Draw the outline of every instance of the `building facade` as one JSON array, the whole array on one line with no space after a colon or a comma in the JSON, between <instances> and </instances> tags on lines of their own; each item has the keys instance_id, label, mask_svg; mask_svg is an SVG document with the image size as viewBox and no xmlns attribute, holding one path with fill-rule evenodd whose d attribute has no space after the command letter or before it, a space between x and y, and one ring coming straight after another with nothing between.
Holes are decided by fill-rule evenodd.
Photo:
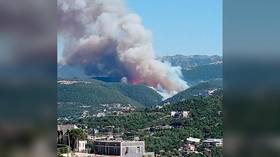
<instances>
[{"instance_id":1,"label":"building facade","mask_svg":"<svg viewBox=\"0 0 280 157\"><path fill-rule=\"evenodd\" d=\"M78 152L86 152L86 147L87 141L85 140L79 140L77 143L76 150L77 148Z\"/></svg>"},{"instance_id":2,"label":"building facade","mask_svg":"<svg viewBox=\"0 0 280 157\"><path fill-rule=\"evenodd\" d=\"M106 155L111 156L128 157L140 157L145 156L145 146L144 141L95 141L94 144L94 151L96 155Z\"/></svg>"}]
</instances>

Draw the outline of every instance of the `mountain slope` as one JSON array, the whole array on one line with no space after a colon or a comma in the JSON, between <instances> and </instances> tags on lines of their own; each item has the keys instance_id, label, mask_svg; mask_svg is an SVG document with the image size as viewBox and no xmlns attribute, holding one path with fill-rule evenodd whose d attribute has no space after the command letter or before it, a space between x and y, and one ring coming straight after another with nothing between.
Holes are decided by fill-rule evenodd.
<instances>
[{"instance_id":1,"label":"mountain slope","mask_svg":"<svg viewBox=\"0 0 280 157\"><path fill-rule=\"evenodd\" d=\"M218 80L213 80L206 82L204 82L189 88L183 91L178 93L172 97L167 99L162 102L162 104L164 103L168 103L172 104L197 96L208 96L209 93L208 92L212 90L221 89L222 87L222 80L220 79L216 79Z\"/></svg>"},{"instance_id":2,"label":"mountain slope","mask_svg":"<svg viewBox=\"0 0 280 157\"><path fill-rule=\"evenodd\" d=\"M193 55L189 56L179 55L175 55L173 56L163 56L158 59L164 62L168 62L173 66L179 66L184 69L189 69L189 68L198 66L207 65L213 63L221 62L223 57L215 55L211 56L203 55Z\"/></svg>"},{"instance_id":3,"label":"mountain slope","mask_svg":"<svg viewBox=\"0 0 280 157\"><path fill-rule=\"evenodd\" d=\"M154 90L143 85L133 85L121 83L108 83L100 81L95 80L79 81L73 81L64 82L60 81L58 84L58 102L76 102L88 105L108 104L112 103L129 104L136 106L145 106L160 102L162 97L156 92Z\"/></svg>"},{"instance_id":4,"label":"mountain slope","mask_svg":"<svg viewBox=\"0 0 280 157\"><path fill-rule=\"evenodd\" d=\"M117 90L123 94L124 95L136 101L145 106L151 106L156 104L162 101L162 96L152 89L147 87L147 86L141 84L139 85L134 85L122 83L108 83L109 86Z\"/></svg>"},{"instance_id":5,"label":"mountain slope","mask_svg":"<svg viewBox=\"0 0 280 157\"><path fill-rule=\"evenodd\" d=\"M182 71L187 71L196 67L213 64L216 63L222 63L222 57L220 56L215 55L211 56L203 55L192 55L188 56L180 55L175 55L173 56L165 56L157 58L159 60L163 62L168 62L173 66L179 66L184 70ZM91 76L86 75L83 70L82 68L67 65L63 65L59 64L57 69L58 73L58 78L65 79L76 79L74 78L82 79L86 79L91 78L107 82L119 82L121 78L113 78L106 76L99 76L98 74L94 74Z\"/></svg>"},{"instance_id":6,"label":"mountain slope","mask_svg":"<svg viewBox=\"0 0 280 157\"><path fill-rule=\"evenodd\" d=\"M104 84L97 81L91 81L89 82L79 82L71 84L58 84L58 101L61 102L75 102L84 104L89 105L95 105L109 103L115 103L132 104L137 106L141 105L139 103L123 95L123 94L116 90L111 89L105 86Z\"/></svg>"},{"instance_id":7,"label":"mountain slope","mask_svg":"<svg viewBox=\"0 0 280 157\"><path fill-rule=\"evenodd\" d=\"M218 63L216 64L211 64L199 66L189 69L182 69L182 72L184 80L188 82L188 84L192 86L197 84L203 82L215 79L222 79L223 76L222 71L223 73L223 68L222 70L223 65L222 63Z\"/></svg>"}]
</instances>

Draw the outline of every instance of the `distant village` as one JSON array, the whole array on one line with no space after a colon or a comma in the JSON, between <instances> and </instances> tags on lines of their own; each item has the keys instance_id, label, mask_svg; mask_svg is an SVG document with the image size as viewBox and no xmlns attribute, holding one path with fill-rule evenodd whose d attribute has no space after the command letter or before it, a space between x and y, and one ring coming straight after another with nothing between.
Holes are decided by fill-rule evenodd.
<instances>
[{"instance_id":1,"label":"distant village","mask_svg":"<svg viewBox=\"0 0 280 157\"><path fill-rule=\"evenodd\" d=\"M96 117L98 118L112 115L115 116L124 115L128 113L132 112L136 110L136 107L130 104L127 104L114 103L110 104L98 104L99 108L94 110L94 111L89 110L90 106L84 105L80 105L81 113L77 115L73 115L62 117L60 117L56 120L60 121L65 122L71 121L75 119L81 119L85 118ZM58 102L58 105L63 104L62 102ZM68 102L67 105L69 104Z\"/></svg>"}]
</instances>

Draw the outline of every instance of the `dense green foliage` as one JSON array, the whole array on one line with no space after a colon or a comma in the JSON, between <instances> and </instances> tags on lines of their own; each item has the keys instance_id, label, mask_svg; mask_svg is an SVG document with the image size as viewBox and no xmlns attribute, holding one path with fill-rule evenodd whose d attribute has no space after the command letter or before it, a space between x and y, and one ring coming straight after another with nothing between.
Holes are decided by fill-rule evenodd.
<instances>
[{"instance_id":1,"label":"dense green foliage","mask_svg":"<svg viewBox=\"0 0 280 157\"><path fill-rule=\"evenodd\" d=\"M182 69L182 72L184 80L188 82L190 85L194 85L199 83L202 81L206 81L214 79L221 78L223 77L223 69L222 71L223 64L207 64L209 65L204 65L195 67L191 69Z\"/></svg>"},{"instance_id":2,"label":"dense green foliage","mask_svg":"<svg viewBox=\"0 0 280 157\"><path fill-rule=\"evenodd\" d=\"M139 103L127 97L117 90L115 90L112 88L107 88L109 87L102 82L93 80L89 82L91 83L80 82L71 84L58 84L58 101L61 102L75 102L82 103L88 105L95 105L107 103L122 103L127 104L140 105Z\"/></svg>"},{"instance_id":3,"label":"dense green foliage","mask_svg":"<svg viewBox=\"0 0 280 157\"><path fill-rule=\"evenodd\" d=\"M79 140L86 140L87 136L83 130L81 129L73 129L69 132L70 138L70 146L73 150L75 147L75 146Z\"/></svg>"},{"instance_id":4,"label":"dense green foliage","mask_svg":"<svg viewBox=\"0 0 280 157\"><path fill-rule=\"evenodd\" d=\"M112 103L129 104L137 106L147 106L155 104L160 102L162 98L159 94L152 89L147 87L143 85L134 85L123 83L108 83L100 81L93 80L89 80L89 81L70 84L58 84L58 102L74 102L81 103L87 105L109 104Z\"/></svg>"},{"instance_id":5,"label":"dense green foliage","mask_svg":"<svg viewBox=\"0 0 280 157\"><path fill-rule=\"evenodd\" d=\"M205 97L198 97L175 104L165 106L162 110L162 112L168 113L171 111L190 111L191 115L189 119L180 119L176 120L182 125L182 127L169 130L164 130L157 133L152 136L147 136L145 139L147 147L147 150L152 151L159 152L161 149L167 152L174 149L174 150L178 149L180 145L182 145L183 140L190 136L198 138L222 138L223 134L223 117L221 112L222 110L222 96L216 95L217 96Z\"/></svg>"},{"instance_id":6,"label":"dense green foliage","mask_svg":"<svg viewBox=\"0 0 280 157\"><path fill-rule=\"evenodd\" d=\"M109 87L110 87L119 91L124 95L142 104L147 107L147 106L151 106L157 104L162 101L162 96L158 94L155 90L153 90L142 84L138 85L127 84L123 83L108 83Z\"/></svg>"},{"instance_id":7,"label":"dense green foliage","mask_svg":"<svg viewBox=\"0 0 280 157\"><path fill-rule=\"evenodd\" d=\"M109 116L98 118L91 119L88 121L88 125L91 127L96 128L103 128L107 126L113 126L121 130L132 131L138 131L138 129L142 129L149 126L153 125L153 121L160 117L166 116L166 114L161 112L134 112L127 115L121 116Z\"/></svg>"},{"instance_id":8,"label":"dense green foliage","mask_svg":"<svg viewBox=\"0 0 280 157\"><path fill-rule=\"evenodd\" d=\"M206 97L195 97L179 103L167 105L159 110L148 110L141 112L133 112L129 114L122 116L108 116L100 118L90 118L83 121L88 124L89 127L94 128L106 128L106 126L113 126L120 132L129 133L133 135L139 136L143 140L145 140L146 146L147 151L152 151L158 154L165 156L178 156L178 150L182 145L184 141L187 137L194 137L203 139L206 138L222 138L223 134L223 128L222 124L223 120L222 109L222 97L221 92L218 92L212 96ZM190 118L175 118L170 117L170 111L190 111ZM175 124L180 126L169 129L164 129L153 132L147 131L146 127L152 127L169 125L173 126ZM129 136L124 136L125 140Z\"/></svg>"},{"instance_id":9,"label":"dense green foliage","mask_svg":"<svg viewBox=\"0 0 280 157\"><path fill-rule=\"evenodd\" d=\"M72 138L76 140L85 140L86 139L86 135L84 131L81 129L73 129L69 132L70 138Z\"/></svg>"},{"instance_id":10,"label":"dense green foliage","mask_svg":"<svg viewBox=\"0 0 280 157\"><path fill-rule=\"evenodd\" d=\"M63 156L60 154L65 154L70 152L71 149L70 148L68 145L60 144L58 144L57 147L57 156L59 157Z\"/></svg>"}]
</instances>

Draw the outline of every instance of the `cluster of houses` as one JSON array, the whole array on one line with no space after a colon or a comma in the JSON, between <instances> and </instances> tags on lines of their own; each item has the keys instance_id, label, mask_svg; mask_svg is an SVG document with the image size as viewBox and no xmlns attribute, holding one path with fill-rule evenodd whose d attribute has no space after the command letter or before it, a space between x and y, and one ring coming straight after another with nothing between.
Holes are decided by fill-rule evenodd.
<instances>
[{"instance_id":1,"label":"cluster of houses","mask_svg":"<svg viewBox=\"0 0 280 157\"><path fill-rule=\"evenodd\" d=\"M82 111L81 115L78 117L81 119L89 117L98 117L96 118L105 117L107 115L121 115L135 111L136 108L130 104L123 105L118 103L114 103L112 104L100 104L101 107L102 105L102 109L99 109L98 112L97 112L93 114L89 114L91 113L87 110ZM88 108L88 106L86 106L82 105L81 108Z\"/></svg>"},{"instance_id":2,"label":"cluster of houses","mask_svg":"<svg viewBox=\"0 0 280 157\"><path fill-rule=\"evenodd\" d=\"M134 140L130 141L122 140L121 138L117 138L113 136L97 137L93 135L87 135L87 139L85 140L74 140L70 138L69 132L74 129L79 129L76 125L68 124L64 125L58 125L57 128L57 144L60 145L66 145L69 150L60 155L70 157L105 157L109 156L120 157L154 157L154 153L152 152L145 152L145 143L144 141Z\"/></svg>"},{"instance_id":3,"label":"cluster of houses","mask_svg":"<svg viewBox=\"0 0 280 157\"><path fill-rule=\"evenodd\" d=\"M202 148L202 149L207 151L211 151L210 147L223 147L223 139L210 138L202 140L202 139L190 137L186 139L184 144L182 148L181 149L182 152L186 152L187 154L194 153L201 154L201 153L198 149L198 148Z\"/></svg>"}]
</instances>

